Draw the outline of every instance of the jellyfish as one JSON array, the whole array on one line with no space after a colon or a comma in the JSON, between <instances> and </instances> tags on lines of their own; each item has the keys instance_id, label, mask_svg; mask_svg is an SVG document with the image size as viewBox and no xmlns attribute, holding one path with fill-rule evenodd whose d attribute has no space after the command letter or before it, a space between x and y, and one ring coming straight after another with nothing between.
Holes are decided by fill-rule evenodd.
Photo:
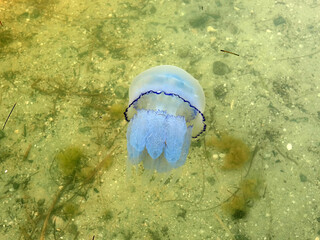
<instances>
[{"instance_id":1,"label":"jellyfish","mask_svg":"<svg viewBox=\"0 0 320 240\"><path fill-rule=\"evenodd\" d=\"M198 81L188 73L182 69L175 66L167 65L161 65L147 70L135 77L129 89L129 104L124 114L127 121L129 122L126 135L127 139L128 162L135 166L142 162L144 168L159 172L166 172L179 167L185 164L191 142L191 138L196 138L206 129L205 120L203 113L205 108L205 98L203 90Z\"/></svg>"}]
</instances>

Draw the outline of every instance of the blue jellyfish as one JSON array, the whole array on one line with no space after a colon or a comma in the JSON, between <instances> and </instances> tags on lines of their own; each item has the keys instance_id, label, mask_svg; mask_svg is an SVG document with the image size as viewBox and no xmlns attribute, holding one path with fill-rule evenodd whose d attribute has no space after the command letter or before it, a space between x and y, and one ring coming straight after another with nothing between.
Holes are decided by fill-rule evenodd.
<instances>
[{"instance_id":1,"label":"blue jellyfish","mask_svg":"<svg viewBox=\"0 0 320 240\"><path fill-rule=\"evenodd\" d=\"M184 165L188 154L191 138L197 138L206 128L203 112L205 108L205 98L203 90L198 81L185 71L175 66L165 65L161 65L147 70L138 75L133 81L129 90L129 105L124 114L127 121L129 122L126 135L127 139L128 160L131 164L136 165L142 162L145 169L155 170L158 172L166 172Z\"/></svg>"}]
</instances>

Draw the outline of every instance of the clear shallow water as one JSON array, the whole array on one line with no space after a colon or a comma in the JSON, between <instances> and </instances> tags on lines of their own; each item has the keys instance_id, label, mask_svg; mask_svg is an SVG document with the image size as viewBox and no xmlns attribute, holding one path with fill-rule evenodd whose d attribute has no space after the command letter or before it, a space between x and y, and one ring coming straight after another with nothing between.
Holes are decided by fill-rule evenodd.
<instances>
[{"instance_id":1,"label":"clear shallow water","mask_svg":"<svg viewBox=\"0 0 320 240\"><path fill-rule=\"evenodd\" d=\"M1 239L91 239L151 239L317 239L320 230L319 191L319 84L319 3L312 1L301 3L297 1L268 3L204 1L103 1L79 2L34 0L30 1L1 1L0 6L1 15L0 36L0 120L3 125L12 107L17 103L5 127L0 143L0 204ZM137 173L127 177L126 154L126 123L121 112L128 104L128 89L133 78L146 69L161 64L177 65L197 78L205 91L207 132L192 142L186 164L164 183L160 177ZM221 169L223 157L218 149L204 146L205 137L226 134L242 139L253 150L258 146L253 162L237 170L227 171ZM234 196L244 179L259 179L258 197L247 201L238 215L225 209L223 204ZM57 159L57 154L71 145L83 152L73 179L67 178ZM235 52L241 56L224 53L219 50Z\"/></svg>"}]
</instances>

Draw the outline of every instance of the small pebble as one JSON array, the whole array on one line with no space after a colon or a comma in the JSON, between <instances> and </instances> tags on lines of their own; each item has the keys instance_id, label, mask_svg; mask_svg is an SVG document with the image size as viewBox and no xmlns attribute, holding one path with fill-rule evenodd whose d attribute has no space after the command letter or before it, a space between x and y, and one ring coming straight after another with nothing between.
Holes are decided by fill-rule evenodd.
<instances>
[{"instance_id":1,"label":"small pebble","mask_svg":"<svg viewBox=\"0 0 320 240\"><path fill-rule=\"evenodd\" d=\"M209 33L210 33L218 31L211 26L208 26L207 29L208 34Z\"/></svg>"},{"instance_id":2,"label":"small pebble","mask_svg":"<svg viewBox=\"0 0 320 240\"><path fill-rule=\"evenodd\" d=\"M213 64L213 73L216 75L221 75L219 76L227 74L231 71L227 64L224 63L220 61L215 61Z\"/></svg>"},{"instance_id":3,"label":"small pebble","mask_svg":"<svg viewBox=\"0 0 320 240\"><path fill-rule=\"evenodd\" d=\"M307 176L305 176L305 175L301 173L299 176L300 178L301 183L302 182L306 182L307 180Z\"/></svg>"}]
</instances>

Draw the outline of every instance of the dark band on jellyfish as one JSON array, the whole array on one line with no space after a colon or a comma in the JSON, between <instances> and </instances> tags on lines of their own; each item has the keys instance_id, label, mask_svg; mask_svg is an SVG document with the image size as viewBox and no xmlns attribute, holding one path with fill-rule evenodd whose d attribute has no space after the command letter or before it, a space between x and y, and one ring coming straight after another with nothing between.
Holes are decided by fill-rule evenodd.
<instances>
[{"instance_id":1,"label":"dark band on jellyfish","mask_svg":"<svg viewBox=\"0 0 320 240\"><path fill-rule=\"evenodd\" d=\"M198 113L202 116L203 124L203 129L195 136L191 138L196 138L202 134L206 129L205 118L201 111L199 110L188 101L183 98L177 94L171 93L167 93L163 91L155 91L151 90L143 93L131 103L130 104L126 110L125 109L124 115L127 122L130 122L130 120L128 117L127 113L129 108L137 102L142 96L152 93L158 94L162 94L162 93L168 96L173 96L177 97L185 102L189 104L189 106L195 110Z\"/></svg>"}]
</instances>

